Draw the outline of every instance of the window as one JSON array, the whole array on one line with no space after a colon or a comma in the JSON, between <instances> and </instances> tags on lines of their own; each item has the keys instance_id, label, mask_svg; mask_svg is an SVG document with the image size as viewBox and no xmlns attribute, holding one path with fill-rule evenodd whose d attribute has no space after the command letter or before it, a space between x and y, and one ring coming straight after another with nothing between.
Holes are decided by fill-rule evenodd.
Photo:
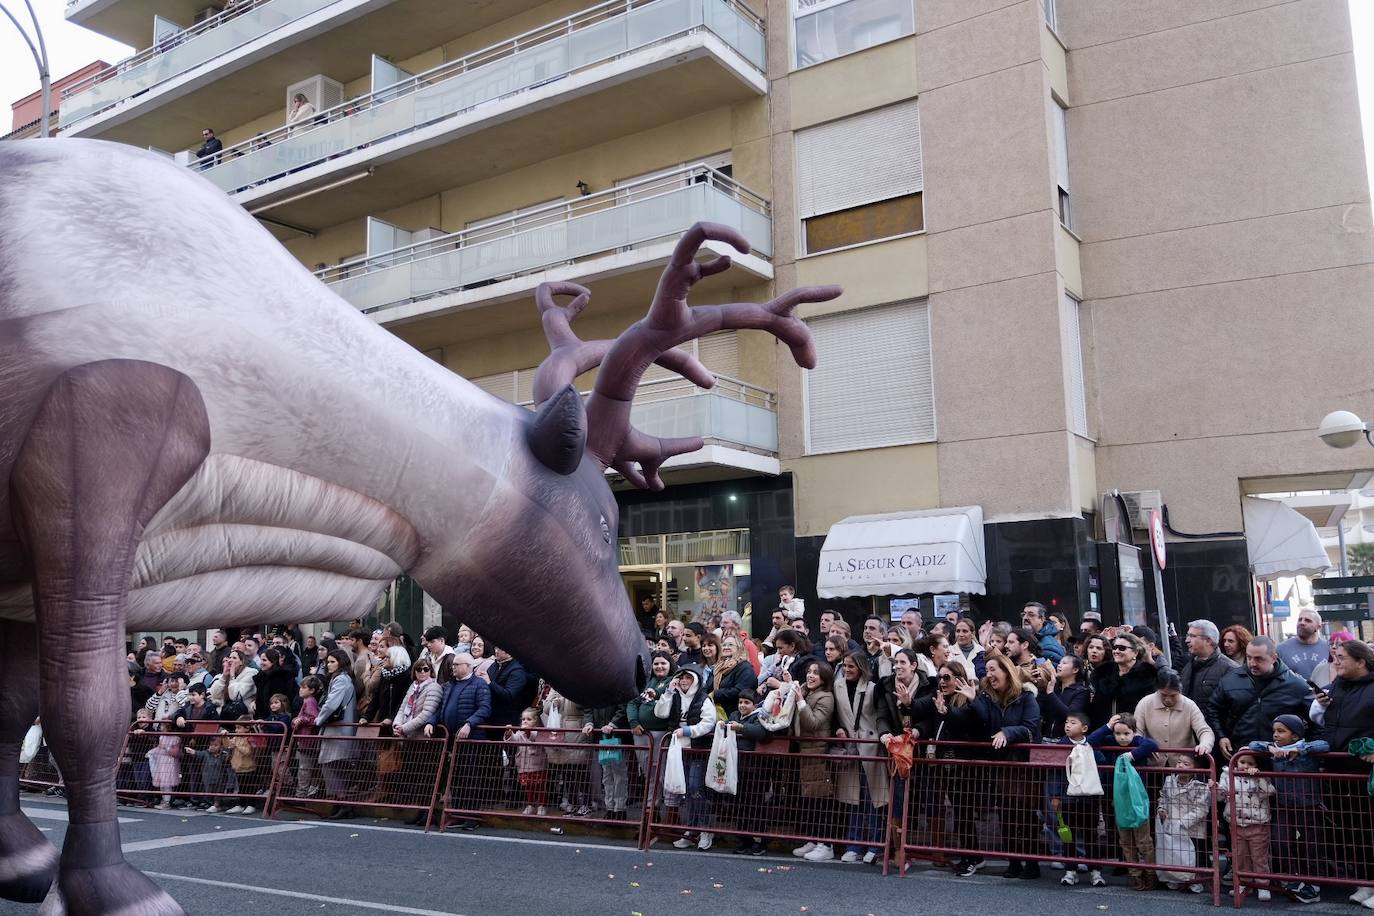
<instances>
[{"instance_id":1,"label":"window","mask_svg":"<svg viewBox=\"0 0 1374 916\"><path fill-rule=\"evenodd\" d=\"M795 66L800 68L852 53L914 33L914 0L793 0Z\"/></svg>"},{"instance_id":2,"label":"window","mask_svg":"<svg viewBox=\"0 0 1374 916\"><path fill-rule=\"evenodd\" d=\"M918 105L914 99L796 132L797 188L803 252L815 253L923 230L923 176Z\"/></svg>"},{"instance_id":3,"label":"window","mask_svg":"<svg viewBox=\"0 0 1374 916\"><path fill-rule=\"evenodd\" d=\"M1057 200L1059 219L1066 228L1072 229L1072 224L1069 187L1068 149L1066 117L1067 113L1065 107L1052 97L1051 102L1051 114L1054 121L1056 146L1055 150L1056 164Z\"/></svg>"},{"instance_id":4,"label":"window","mask_svg":"<svg viewBox=\"0 0 1374 916\"><path fill-rule=\"evenodd\" d=\"M1057 17L1056 0L1044 0L1045 21L1051 30L1057 33L1058 29L1057 24Z\"/></svg>"},{"instance_id":5,"label":"window","mask_svg":"<svg viewBox=\"0 0 1374 916\"><path fill-rule=\"evenodd\" d=\"M808 322L819 353L818 368L807 371L805 390L808 453L816 454L933 441L935 437L932 362L927 305L923 300L889 305L816 318Z\"/></svg>"},{"instance_id":6,"label":"window","mask_svg":"<svg viewBox=\"0 0 1374 916\"><path fill-rule=\"evenodd\" d=\"M1087 403L1080 319L1081 303L1066 291L1061 293L1062 322L1069 390L1068 396L1070 431L1084 437L1088 437Z\"/></svg>"}]
</instances>

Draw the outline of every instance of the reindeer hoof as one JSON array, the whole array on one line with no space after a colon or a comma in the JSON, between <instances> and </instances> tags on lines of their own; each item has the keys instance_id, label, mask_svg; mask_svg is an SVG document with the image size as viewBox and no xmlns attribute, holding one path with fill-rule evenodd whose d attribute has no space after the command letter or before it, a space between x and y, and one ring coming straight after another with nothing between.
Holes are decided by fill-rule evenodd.
<instances>
[{"instance_id":1,"label":"reindeer hoof","mask_svg":"<svg viewBox=\"0 0 1374 916\"><path fill-rule=\"evenodd\" d=\"M141 872L126 862L101 867L63 870L39 910L39 916L186 916L185 912L170 895Z\"/></svg>"},{"instance_id":2,"label":"reindeer hoof","mask_svg":"<svg viewBox=\"0 0 1374 916\"><path fill-rule=\"evenodd\" d=\"M44 900L58 872L59 855L57 850L22 813L0 816L0 898L27 903L37 903Z\"/></svg>"}]
</instances>

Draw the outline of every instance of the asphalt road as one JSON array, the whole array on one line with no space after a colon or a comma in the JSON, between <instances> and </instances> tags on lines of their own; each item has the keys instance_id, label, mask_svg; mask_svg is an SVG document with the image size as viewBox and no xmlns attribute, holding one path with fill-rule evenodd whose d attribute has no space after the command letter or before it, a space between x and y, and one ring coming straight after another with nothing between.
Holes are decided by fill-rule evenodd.
<instances>
[{"instance_id":1,"label":"asphalt road","mask_svg":"<svg viewBox=\"0 0 1374 916\"><path fill-rule=\"evenodd\" d=\"M611 839L503 831L432 834L371 819L341 822L195 814L120 808L125 855L177 898L189 914L332 914L336 916L373 916L380 912L435 916L566 916L657 916L742 914L832 916L988 915L998 910L1050 914L1148 913L1154 916L1198 916L1213 911L1209 898L1167 892L1137 893L1124 886L1063 888L1053 879L1011 881L997 877L998 868L966 880L929 869L915 869L905 878L883 877L876 866L806 863L787 855L752 858L721 852L680 851L658 845L647 853ZM65 809L59 801L24 796L23 809L59 845L65 826ZM1247 901L1246 909L1352 914L1362 912L1333 891L1329 899L1311 906ZM0 914L34 913L37 908L0 901Z\"/></svg>"}]
</instances>

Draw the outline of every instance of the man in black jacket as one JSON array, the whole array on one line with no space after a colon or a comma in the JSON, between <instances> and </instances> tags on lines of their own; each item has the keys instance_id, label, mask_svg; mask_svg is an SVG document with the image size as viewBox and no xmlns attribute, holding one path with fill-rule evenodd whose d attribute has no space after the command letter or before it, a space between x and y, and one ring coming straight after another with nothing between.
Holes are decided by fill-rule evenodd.
<instances>
[{"instance_id":1,"label":"man in black jacket","mask_svg":"<svg viewBox=\"0 0 1374 916\"><path fill-rule=\"evenodd\" d=\"M1219 650L1219 633L1215 623L1203 619L1189 622L1185 640L1190 657L1180 672L1183 694L1205 709L1218 684L1228 672L1239 666Z\"/></svg>"},{"instance_id":2,"label":"man in black jacket","mask_svg":"<svg viewBox=\"0 0 1374 916\"><path fill-rule=\"evenodd\" d=\"M487 723L494 726L502 725L519 726L522 711L532 704L534 689L537 685L531 680L522 664L501 648L496 647L492 650L496 663L477 675L488 682L491 694L491 713Z\"/></svg>"},{"instance_id":3,"label":"man in black jacket","mask_svg":"<svg viewBox=\"0 0 1374 916\"><path fill-rule=\"evenodd\" d=\"M1213 695L1205 706L1206 718L1218 737L1217 745L1226 757L1256 740L1269 740L1272 734L1272 723L1279 715L1293 714L1307 720L1312 693L1304 679L1289 670L1279 659L1274 641L1266 636L1256 636L1246 648L1246 665L1231 670L1221 679Z\"/></svg>"},{"instance_id":4,"label":"man in black jacket","mask_svg":"<svg viewBox=\"0 0 1374 916\"><path fill-rule=\"evenodd\" d=\"M203 143L196 151L198 165L201 170L211 168L219 163L219 154L223 148L223 142L216 137L214 130L207 127L202 130Z\"/></svg>"}]
</instances>

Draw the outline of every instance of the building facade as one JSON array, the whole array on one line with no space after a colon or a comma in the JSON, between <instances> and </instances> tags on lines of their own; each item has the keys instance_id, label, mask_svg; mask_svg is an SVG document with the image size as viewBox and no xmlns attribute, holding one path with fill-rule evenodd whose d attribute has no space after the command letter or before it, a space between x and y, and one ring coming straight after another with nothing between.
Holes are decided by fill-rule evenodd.
<instances>
[{"instance_id":1,"label":"building facade","mask_svg":"<svg viewBox=\"0 0 1374 916\"><path fill-rule=\"evenodd\" d=\"M1370 329L1370 209L1346 0L1147 2L1136 0L443 0L242 0L223 10L196 0L70 0L68 19L146 49L63 93L61 133L162 149L230 194L341 296L416 348L499 397L525 403L546 348L532 294L542 280L571 280L593 290L578 329L584 338L614 335L643 314L677 235L700 219L743 231L753 250L691 292L694 305L762 299L801 284L842 283L842 298L800 308L818 343L819 367L803 372L771 337L750 330L716 335L690 345L720 383L708 393L658 369L647 374L633 416L648 433L704 436L707 448L667 464L663 494L620 488L622 563L629 592L689 613L757 609L752 628L764 633L779 585L795 583L808 608L887 613L893 594L819 598L825 538L849 516L980 507L984 587L958 599L977 614L1006 617L1034 598L1074 615L1100 605L1108 584L1097 560L1103 491L1159 491L1181 536L1171 536L1164 594L1174 616L1248 621L1254 603L1241 520L1241 494L1297 489L1272 482L1293 475L1349 475L1369 459L1323 448L1312 431L1321 415L1374 388L1358 354ZM1303 340L1321 340L1299 374L1285 357ZM202 128L214 128L225 149L196 158Z\"/></svg>"}]
</instances>

